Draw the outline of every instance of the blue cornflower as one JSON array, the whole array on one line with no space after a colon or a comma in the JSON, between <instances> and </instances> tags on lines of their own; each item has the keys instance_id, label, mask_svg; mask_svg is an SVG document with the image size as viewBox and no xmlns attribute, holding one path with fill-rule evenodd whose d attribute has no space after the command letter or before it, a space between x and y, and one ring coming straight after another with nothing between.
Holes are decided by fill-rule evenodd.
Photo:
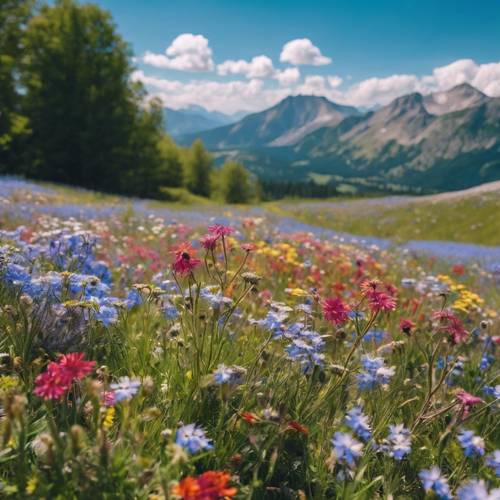
<instances>
[{"instance_id":1,"label":"blue cornflower","mask_svg":"<svg viewBox=\"0 0 500 500\"><path fill-rule=\"evenodd\" d=\"M351 409L346 415L345 422L357 436L366 441L371 438L371 429L369 423L369 419L367 415L363 414L361 406L356 406Z\"/></svg>"},{"instance_id":2,"label":"blue cornflower","mask_svg":"<svg viewBox=\"0 0 500 500\"><path fill-rule=\"evenodd\" d=\"M486 464L493 468L497 477L500 477L500 450L496 450L486 457Z\"/></svg>"},{"instance_id":3,"label":"blue cornflower","mask_svg":"<svg viewBox=\"0 0 500 500\"><path fill-rule=\"evenodd\" d=\"M164 315L167 320L174 320L179 316L179 312L177 308L170 302L166 302L168 303L164 304L162 310Z\"/></svg>"},{"instance_id":4,"label":"blue cornflower","mask_svg":"<svg viewBox=\"0 0 500 500\"><path fill-rule=\"evenodd\" d=\"M485 353L482 356L479 367L481 371L483 371L487 369L495 360L494 356L490 355L492 354Z\"/></svg>"},{"instance_id":5,"label":"blue cornflower","mask_svg":"<svg viewBox=\"0 0 500 500\"><path fill-rule=\"evenodd\" d=\"M140 293L136 288L132 288L128 293L126 298L125 301L127 308L130 309L136 306L141 305L143 301L142 297Z\"/></svg>"},{"instance_id":6,"label":"blue cornflower","mask_svg":"<svg viewBox=\"0 0 500 500\"><path fill-rule=\"evenodd\" d=\"M487 396L491 396L496 399L500 399L500 385L495 385L497 386L484 386L483 389L483 393Z\"/></svg>"},{"instance_id":7,"label":"blue cornflower","mask_svg":"<svg viewBox=\"0 0 500 500\"><path fill-rule=\"evenodd\" d=\"M205 449L208 450L213 448L211 441L207 438L203 429L193 424L189 424L181 427L177 430L176 437L176 443L186 449L189 453L193 454Z\"/></svg>"},{"instance_id":8,"label":"blue cornflower","mask_svg":"<svg viewBox=\"0 0 500 500\"><path fill-rule=\"evenodd\" d=\"M493 490L489 493L486 486L484 480L473 480L460 487L457 491L457 496L458 500L496 500L500 499L500 489Z\"/></svg>"},{"instance_id":9,"label":"blue cornflower","mask_svg":"<svg viewBox=\"0 0 500 500\"><path fill-rule=\"evenodd\" d=\"M361 390L369 390L374 388L379 385L384 385L388 383L395 372L394 367L388 367L384 366L384 359L380 357L372 357L368 355L364 355L361 359L361 363L365 371L357 374L358 386Z\"/></svg>"},{"instance_id":10,"label":"blue cornflower","mask_svg":"<svg viewBox=\"0 0 500 500\"><path fill-rule=\"evenodd\" d=\"M386 334L384 331L380 330L370 330L363 336L363 341L368 342L373 341L377 344L381 343L383 340Z\"/></svg>"},{"instance_id":11,"label":"blue cornflower","mask_svg":"<svg viewBox=\"0 0 500 500\"><path fill-rule=\"evenodd\" d=\"M242 384L242 378L246 371L244 368L237 366L227 366L224 364L219 364L213 375L214 381L217 384Z\"/></svg>"},{"instance_id":12,"label":"blue cornflower","mask_svg":"<svg viewBox=\"0 0 500 500\"><path fill-rule=\"evenodd\" d=\"M387 450L390 456L394 457L398 461L403 459L405 456L411 452L411 434L410 430L405 428L402 423L398 425L390 425L389 428L390 432L387 439Z\"/></svg>"},{"instance_id":13,"label":"blue cornflower","mask_svg":"<svg viewBox=\"0 0 500 500\"><path fill-rule=\"evenodd\" d=\"M451 500L452 498L449 487L447 479L441 475L440 467L434 466L432 468L427 470L423 470L419 473L419 477L421 481L426 492L433 491L437 496L441 500Z\"/></svg>"},{"instance_id":14,"label":"blue cornflower","mask_svg":"<svg viewBox=\"0 0 500 500\"><path fill-rule=\"evenodd\" d=\"M354 466L356 460L361 454L363 447L363 443L358 442L350 433L336 432L331 441L333 445L336 458L340 462L347 463L350 467Z\"/></svg>"},{"instance_id":15,"label":"blue cornflower","mask_svg":"<svg viewBox=\"0 0 500 500\"><path fill-rule=\"evenodd\" d=\"M110 384L110 387L113 391L117 402L126 400L130 400L138 391L141 384L140 380L135 378L130 378L127 376L118 378L118 382Z\"/></svg>"},{"instance_id":16,"label":"blue cornflower","mask_svg":"<svg viewBox=\"0 0 500 500\"><path fill-rule=\"evenodd\" d=\"M108 327L118 321L118 313L117 309L113 305L109 305L106 301L99 303L98 310L95 314L95 318L100 322L104 324L104 326Z\"/></svg>"},{"instance_id":17,"label":"blue cornflower","mask_svg":"<svg viewBox=\"0 0 500 500\"><path fill-rule=\"evenodd\" d=\"M467 430L462 430L458 436L458 440L464 451L465 456L470 457L476 455L484 456L484 440L479 436L475 435L473 431Z\"/></svg>"}]
</instances>

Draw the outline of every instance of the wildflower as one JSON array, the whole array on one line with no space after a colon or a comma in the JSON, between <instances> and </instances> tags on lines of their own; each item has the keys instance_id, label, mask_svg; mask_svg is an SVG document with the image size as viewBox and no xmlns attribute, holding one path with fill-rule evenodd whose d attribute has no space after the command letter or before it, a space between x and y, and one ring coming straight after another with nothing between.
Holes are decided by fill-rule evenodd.
<instances>
[{"instance_id":1,"label":"wildflower","mask_svg":"<svg viewBox=\"0 0 500 500\"><path fill-rule=\"evenodd\" d=\"M67 374L57 363L50 363L46 371L38 376L35 380L35 385L34 394L46 400L59 400L69 389L71 383Z\"/></svg>"},{"instance_id":2,"label":"wildflower","mask_svg":"<svg viewBox=\"0 0 500 500\"><path fill-rule=\"evenodd\" d=\"M215 234L208 234L206 235L205 235L200 238L200 242L203 248L204 248L211 251L215 249L219 238L219 236Z\"/></svg>"},{"instance_id":3,"label":"wildflower","mask_svg":"<svg viewBox=\"0 0 500 500\"><path fill-rule=\"evenodd\" d=\"M257 248L256 245L255 245L251 243L245 243L241 245L241 247L244 251L248 253L255 250Z\"/></svg>"},{"instance_id":4,"label":"wildflower","mask_svg":"<svg viewBox=\"0 0 500 500\"><path fill-rule=\"evenodd\" d=\"M411 452L411 434L409 430L405 428L402 424L397 425L390 425L389 428L390 432L388 438L387 437L388 451L389 455L393 457L397 460L402 460L407 454Z\"/></svg>"},{"instance_id":5,"label":"wildflower","mask_svg":"<svg viewBox=\"0 0 500 500\"><path fill-rule=\"evenodd\" d=\"M66 373L68 377L72 380L79 380L91 373L95 365L95 361L84 361L84 353L69 353L71 354L63 355L59 360L59 365Z\"/></svg>"},{"instance_id":6,"label":"wildflower","mask_svg":"<svg viewBox=\"0 0 500 500\"><path fill-rule=\"evenodd\" d=\"M419 477L422 482L424 489L428 492L433 491L439 499L444 500L451 500L452 498L450 490L447 479L441 475L440 467L434 466L430 469L424 469L419 473Z\"/></svg>"},{"instance_id":7,"label":"wildflower","mask_svg":"<svg viewBox=\"0 0 500 500\"><path fill-rule=\"evenodd\" d=\"M298 432L303 434L308 435L309 431L308 428L296 421L289 421L287 424L287 429L292 429Z\"/></svg>"},{"instance_id":8,"label":"wildflower","mask_svg":"<svg viewBox=\"0 0 500 500\"><path fill-rule=\"evenodd\" d=\"M366 441L371 438L371 430L368 419L368 416L362 413L362 409L359 405L351 409L346 415L345 422L357 436Z\"/></svg>"},{"instance_id":9,"label":"wildflower","mask_svg":"<svg viewBox=\"0 0 500 500\"><path fill-rule=\"evenodd\" d=\"M486 457L486 464L493 468L497 477L500 477L500 450L496 450Z\"/></svg>"},{"instance_id":10,"label":"wildflower","mask_svg":"<svg viewBox=\"0 0 500 500\"><path fill-rule=\"evenodd\" d=\"M370 309L374 312L385 311L392 311L396 309L396 299L390 295L386 293L382 292L373 291L366 294L368 300Z\"/></svg>"},{"instance_id":11,"label":"wildflower","mask_svg":"<svg viewBox=\"0 0 500 500\"><path fill-rule=\"evenodd\" d=\"M240 415L242 419L246 421L247 423L252 424L257 422L260 420L258 416L254 413L250 412L242 412Z\"/></svg>"},{"instance_id":12,"label":"wildflower","mask_svg":"<svg viewBox=\"0 0 500 500\"><path fill-rule=\"evenodd\" d=\"M497 386L484 386L483 389L483 393L487 396L491 396L496 399L500 399L500 385L495 385Z\"/></svg>"},{"instance_id":13,"label":"wildflower","mask_svg":"<svg viewBox=\"0 0 500 500\"><path fill-rule=\"evenodd\" d=\"M363 443L358 442L350 433L336 432L331 441L333 445L335 455L338 461L347 463L350 467L354 466L356 459L361 455L361 451L363 448Z\"/></svg>"},{"instance_id":14,"label":"wildflower","mask_svg":"<svg viewBox=\"0 0 500 500\"><path fill-rule=\"evenodd\" d=\"M324 300L322 306L323 314L326 320L338 325L342 324L346 322L348 318L349 306L343 302L340 298L331 298Z\"/></svg>"},{"instance_id":15,"label":"wildflower","mask_svg":"<svg viewBox=\"0 0 500 500\"><path fill-rule=\"evenodd\" d=\"M439 331L442 331L448 334L455 345L467 339L468 333L463 326L459 318L452 312L448 310L444 310L437 312L433 314L434 319L438 320L440 324Z\"/></svg>"},{"instance_id":16,"label":"wildflower","mask_svg":"<svg viewBox=\"0 0 500 500\"><path fill-rule=\"evenodd\" d=\"M189 424L181 427L177 430L176 437L176 443L186 449L189 453L193 454L205 449L208 450L213 448L211 441L207 438L203 429L193 424Z\"/></svg>"},{"instance_id":17,"label":"wildflower","mask_svg":"<svg viewBox=\"0 0 500 500\"><path fill-rule=\"evenodd\" d=\"M208 227L208 231L214 235L218 237L228 236L229 235L235 232L234 228L230 226L225 226L221 224L215 224Z\"/></svg>"},{"instance_id":18,"label":"wildflower","mask_svg":"<svg viewBox=\"0 0 500 500\"><path fill-rule=\"evenodd\" d=\"M113 390L116 401L119 402L131 399L138 391L141 384L140 380L135 378L130 379L127 375L119 378L118 382L110 384L110 388Z\"/></svg>"},{"instance_id":19,"label":"wildflower","mask_svg":"<svg viewBox=\"0 0 500 500\"><path fill-rule=\"evenodd\" d=\"M394 367L385 367L383 358L377 357L372 357L368 355L364 355L360 360L365 371L361 372L357 375L358 385L361 390L373 389L379 385L383 385L387 384L395 373Z\"/></svg>"},{"instance_id":20,"label":"wildflower","mask_svg":"<svg viewBox=\"0 0 500 500\"><path fill-rule=\"evenodd\" d=\"M196 477L190 476L183 479L176 485L172 488L172 494L186 500L215 500L234 497L237 492L237 488L228 486L231 477L229 473L217 471L207 471Z\"/></svg>"},{"instance_id":21,"label":"wildflower","mask_svg":"<svg viewBox=\"0 0 500 500\"><path fill-rule=\"evenodd\" d=\"M460 403L467 408L483 402L483 400L477 396L468 393L462 389L460 389L456 394L456 396Z\"/></svg>"},{"instance_id":22,"label":"wildflower","mask_svg":"<svg viewBox=\"0 0 500 500\"><path fill-rule=\"evenodd\" d=\"M180 274L181 276L189 274L194 269L201 264L201 261L195 257L195 251L192 247L190 243L183 243L176 248L174 252L174 258L173 269L175 273Z\"/></svg>"},{"instance_id":23,"label":"wildflower","mask_svg":"<svg viewBox=\"0 0 500 500\"><path fill-rule=\"evenodd\" d=\"M379 330L370 330L364 335L363 340L365 342L373 341L377 344L381 343L386 335L385 331Z\"/></svg>"},{"instance_id":24,"label":"wildflower","mask_svg":"<svg viewBox=\"0 0 500 500\"><path fill-rule=\"evenodd\" d=\"M239 366L227 366L220 363L213 375L214 381L217 384L241 384L243 376L246 372L246 370Z\"/></svg>"},{"instance_id":25,"label":"wildflower","mask_svg":"<svg viewBox=\"0 0 500 500\"><path fill-rule=\"evenodd\" d=\"M484 480L472 480L459 488L457 491L457 496L458 500L496 500L500 499L500 489L493 490L489 494Z\"/></svg>"},{"instance_id":26,"label":"wildflower","mask_svg":"<svg viewBox=\"0 0 500 500\"><path fill-rule=\"evenodd\" d=\"M458 440L464 451L464 456L470 457L476 455L484 456L484 440L479 436L475 435L473 431L467 430L462 430L458 436Z\"/></svg>"},{"instance_id":27,"label":"wildflower","mask_svg":"<svg viewBox=\"0 0 500 500\"><path fill-rule=\"evenodd\" d=\"M415 324L412 320L404 318L400 320L400 324L399 324L401 331L407 335L411 335L410 334L412 330L416 325Z\"/></svg>"}]
</instances>

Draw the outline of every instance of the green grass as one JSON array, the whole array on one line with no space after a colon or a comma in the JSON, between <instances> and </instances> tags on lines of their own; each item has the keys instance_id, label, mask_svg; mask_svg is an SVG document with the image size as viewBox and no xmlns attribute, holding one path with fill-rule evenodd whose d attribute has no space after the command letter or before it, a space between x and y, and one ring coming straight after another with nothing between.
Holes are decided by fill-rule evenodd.
<instances>
[{"instance_id":1,"label":"green grass","mask_svg":"<svg viewBox=\"0 0 500 500\"><path fill-rule=\"evenodd\" d=\"M427 240L443 240L496 246L500 244L500 192L491 192L452 200L430 201L410 201L395 205L366 203L361 200L310 205L298 203L292 205L279 203L268 206L270 209L283 215L289 215L308 223L336 230L362 235L394 239L396 241L405 241L414 239Z\"/></svg>"}]
</instances>

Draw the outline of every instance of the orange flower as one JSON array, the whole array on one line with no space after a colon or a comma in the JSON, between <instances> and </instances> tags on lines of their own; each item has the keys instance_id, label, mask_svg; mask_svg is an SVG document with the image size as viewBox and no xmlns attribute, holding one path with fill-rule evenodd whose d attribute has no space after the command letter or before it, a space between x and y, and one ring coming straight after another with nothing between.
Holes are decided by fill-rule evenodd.
<instances>
[{"instance_id":1,"label":"orange flower","mask_svg":"<svg viewBox=\"0 0 500 500\"><path fill-rule=\"evenodd\" d=\"M252 424L258 421L260 419L259 418L256 414L249 412L242 412L240 415L245 421L251 424Z\"/></svg>"},{"instance_id":2,"label":"orange flower","mask_svg":"<svg viewBox=\"0 0 500 500\"><path fill-rule=\"evenodd\" d=\"M181 480L172 490L172 494L180 497L184 500L214 500L230 498L237 494L237 488L227 486L231 478L230 473L218 471L207 471L196 477L189 476Z\"/></svg>"},{"instance_id":3,"label":"orange flower","mask_svg":"<svg viewBox=\"0 0 500 500\"><path fill-rule=\"evenodd\" d=\"M289 421L287 425L287 430L292 430L292 429L303 434L308 435L309 431L308 428L296 421Z\"/></svg>"}]
</instances>

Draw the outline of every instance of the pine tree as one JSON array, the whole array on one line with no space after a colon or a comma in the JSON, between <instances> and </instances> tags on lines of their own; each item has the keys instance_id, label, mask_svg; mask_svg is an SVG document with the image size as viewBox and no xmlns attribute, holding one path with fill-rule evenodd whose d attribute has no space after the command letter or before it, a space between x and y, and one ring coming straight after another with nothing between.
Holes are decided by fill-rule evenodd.
<instances>
[{"instance_id":1,"label":"pine tree","mask_svg":"<svg viewBox=\"0 0 500 500\"><path fill-rule=\"evenodd\" d=\"M186 187L193 193L202 196L209 197L211 193L211 174L213 166L213 158L206 150L201 140L197 139L191 146L184 156L184 182Z\"/></svg>"},{"instance_id":2,"label":"pine tree","mask_svg":"<svg viewBox=\"0 0 500 500\"><path fill-rule=\"evenodd\" d=\"M223 201L227 203L249 203L255 195L256 191L249 173L242 164L234 161L228 161L223 165L218 173L218 178L219 190Z\"/></svg>"}]
</instances>

